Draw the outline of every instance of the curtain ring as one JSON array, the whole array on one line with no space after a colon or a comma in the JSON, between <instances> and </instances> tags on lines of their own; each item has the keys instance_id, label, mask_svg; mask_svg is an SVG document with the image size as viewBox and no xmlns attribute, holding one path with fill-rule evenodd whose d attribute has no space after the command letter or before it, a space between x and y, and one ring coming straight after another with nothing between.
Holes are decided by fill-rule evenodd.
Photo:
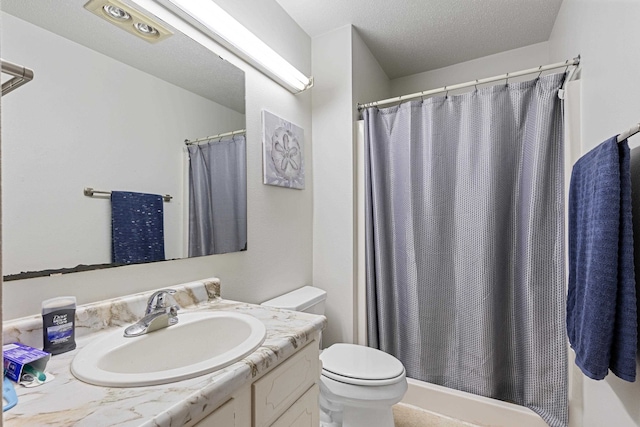
<instances>
[{"instance_id":1,"label":"curtain ring","mask_svg":"<svg viewBox=\"0 0 640 427\"><path fill-rule=\"evenodd\" d=\"M478 86L477 88L478 83L478 79L476 79L476 82L474 86L475 86L475 90L478 91Z\"/></svg>"},{"instance_id":2,"label":"curtain ring","mask_svg":"<svg viewBox=\"0 0 640 427\"><path fill-rule=\"evenodd\" d=\"M540 65L538 69L540 72L538 76L538 80L541 76L542 72L541 67L542 69L542 65Z\"/></svg>"},{"instance_id":3,"label":"curtain ring","mask_svg":"<svg viewBox=\"0 0 640 427\"><path fill-rule=\"evenodd\" d=\"M569 63L569 59L568 61L567 59L565 63L567 66L565 70L565 74L566 74L570 65Z\"/></svg>"},{"instance_id":4,"label":"curtain ring","mask_svg":"<svg viewBox=\"0 0 640 427\"><path fill-rule=\"evenodd\" d=\"M508 83L509 77L509 73L507 73L506 76L506 83L504 84L508 85L509 81Z\"/></svg>"},{"instance_id":5,"label":"curtain ring","mask_svg":"<svg viewBox=\"0 0 640 427\"><path fill-rule=\"evenodd\" d=\"M447 86L445 86L444 89L446 91L445 96L446 99L448 99L448 95L449 91L447 88Z\"/></svg>"}]
</instances>

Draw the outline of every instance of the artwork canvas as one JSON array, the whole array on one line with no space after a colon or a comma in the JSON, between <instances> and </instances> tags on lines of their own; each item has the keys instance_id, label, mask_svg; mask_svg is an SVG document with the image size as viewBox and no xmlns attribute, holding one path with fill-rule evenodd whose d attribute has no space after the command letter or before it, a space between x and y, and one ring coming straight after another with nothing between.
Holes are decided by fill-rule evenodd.
<instances>
[{"instance_id":1,"label":"artwork canvas","mask_svg":"<svg viewBox=\"0 0 640 427\"><path fill-rule=\"evenodd\" d=\"M262 134L263 146L263 180L264 184L304 190L305 181L304 170L304 155L303 151L304 141L304 133L303 129L263 109L262 114L263 130Z\"/></svg>"}]
</instances>

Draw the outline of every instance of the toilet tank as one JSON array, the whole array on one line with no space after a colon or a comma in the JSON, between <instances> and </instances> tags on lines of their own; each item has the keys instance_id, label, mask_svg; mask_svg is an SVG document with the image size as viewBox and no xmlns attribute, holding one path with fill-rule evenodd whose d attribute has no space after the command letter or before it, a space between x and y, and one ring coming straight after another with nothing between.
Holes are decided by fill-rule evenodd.
<instances>
[{"instance_id":1,"label":"toilet tank","mask_svg":"<svg viewBox=\"0 0 640 427\"><path fill-rule=\"evenodd\" d=\"M305 286L262 303L261 305L271 307L316 314L324 315L325 302L326 298L326 293L324 290L311 286Z\"/></svg>"}]
</instances>

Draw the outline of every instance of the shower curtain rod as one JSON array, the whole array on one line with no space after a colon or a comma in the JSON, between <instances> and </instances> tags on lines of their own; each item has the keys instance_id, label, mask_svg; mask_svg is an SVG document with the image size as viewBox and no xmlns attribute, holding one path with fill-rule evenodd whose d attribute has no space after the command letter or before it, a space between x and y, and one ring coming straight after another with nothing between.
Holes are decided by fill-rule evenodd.
<instances>
[{"instance_id":1,"label":"shower curtain rod","mask_svg":"<svg viewBox=\"0 0 640 427\"><path fill-rule=\"evenodd\" d=\"M626 131L617 136L617 142L619 143L638 133L640 133L640 123L638 123Z\"/></svg>"},{"instance_id":2,"label":"shower curtain rod","mask_svg":"<svg viewBox=\"0 0 640 427\"><path fill-rule=\"evenodd\" d=\"M231 136L246 133L246 129L242 129L234 131L223 133L206 137L193 140L184 139L186 140L184 141L186 145L192 145L200 143L198 142L208 141L213 139L222 138L227 136Z\"/></svg>"},{"instance_id":3,"label":"shower curtain rod","mask_svg":"<svg viewBox=\"0 0 640 427\"><path fill-rule=\"evenodd\" d=\"M84 189L84 195L89 197L93 197L95 194L99 194L110 195L111 191L96 190L92 188L88 187L85 188ZM163 200L166 202L170 202L173 197L171 195L165 194L167 195L162 195Z\"/></svg>"},{"instance_id":4,"label":"shower curtain rod","mask_svg":"<svg viewBox=\"0 0 640 427\"><path fill-rule=\"evenodd\" d=\"M34 72L31 69L0 59L1 67L1 72L12 76L14 77L1 84L1 93L3 96L25 84L32 80L34 76Z\"/></svg>"},{"instance_id":5,"label":"shower curtain rod","mask_svg":"<svg viewBox=\"0 0 640 427\"><path fill-rule=\"evenodd\" d=\"M576 58L562 62L541 66L534 68L508 73L502 75L470 81L468 82L439 88L401 96L363 104L358 104L357 109L361 110L368 107L390 104L407 100L450 91L478 85L517 77L537 73L541 73L545 71L563 67L578 66L580 62L580 55Z\"/></svg>"}]
</instances>

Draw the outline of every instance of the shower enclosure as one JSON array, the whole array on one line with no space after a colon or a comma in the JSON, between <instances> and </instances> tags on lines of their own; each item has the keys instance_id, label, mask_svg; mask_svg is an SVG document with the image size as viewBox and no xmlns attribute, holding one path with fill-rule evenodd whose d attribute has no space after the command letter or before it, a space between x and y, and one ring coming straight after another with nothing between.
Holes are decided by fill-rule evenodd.
<instances>
[{"instance_id":1,"label":"shower enclosure","mask_svg":"<svg viewBox=\"0 0 640 427\"><path fill-rule=\"evenodd\" d=\"M553 427L567 425L566 343L564 330L563 121L558 93L565 76L556 74L525 82L498 85L457 96L432 98L383 109L369 109L364 112L366 127L365 171L367 310L368 344L383 349L402 360L412 378L529 407Z\"/></svg>"}]
</instances>

